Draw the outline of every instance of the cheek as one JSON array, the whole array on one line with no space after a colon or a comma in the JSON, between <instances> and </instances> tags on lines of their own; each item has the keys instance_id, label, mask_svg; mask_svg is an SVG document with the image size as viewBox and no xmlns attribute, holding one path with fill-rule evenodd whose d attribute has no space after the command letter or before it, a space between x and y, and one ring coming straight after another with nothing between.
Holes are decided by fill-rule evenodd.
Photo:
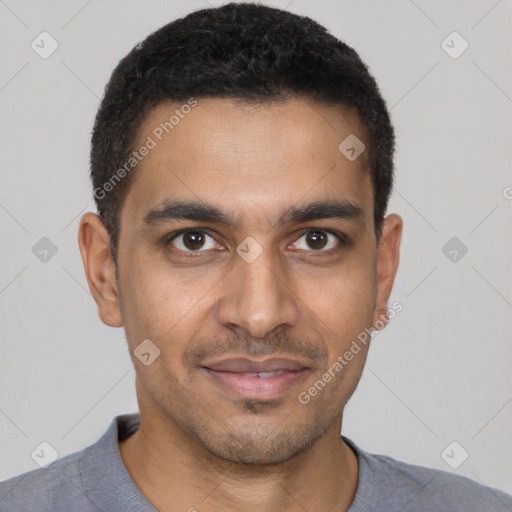
<instances>
[{"instance_id":1,"label":"cheek","mask_svg":"<svg viewBox=\"0 0 512 512\"><path fill-rule=\"evenodd\" d=\"M320 326L324 325L327 336L331 335L340 340L345 340L349 337L356 336L359 332L372 323L376 297L376 278L374 263L367 253L362 250L343 265L308 279L300 278L298 282L300 291L297 295L306 303L305 313L313 315L311 321L315 322Z\"/></svg>"},{"instance_id":2,"label":"cheek","mask_svg":"<svg viewBox=\"0 0 512 512\"><path fill-rule=\"evenodd\" d=\"M121 285L121 301L124 326L129 340L150 338L157 343L168 333L179 327L183 319L197 307L200 299L195 287L179 279L179 272L173 272L169 267L155 264L149 261L144 262L138 261L134 253L126 266L127 270L120 275Z\"/></svg>"},{"instance_id":3,"label":"cheek","mask_svg":"<svg viewBox=\"0 0 512 512\"><path fill-rule=\"evenodd\" d=\"M215 328L213 315L211 310L218 284L224 272L206 272L204 268L174 269L166 262L156 264L148 259L145 263L133 264L131 268L137 270L124 276L123 285L123 301L122 313L127 340L132 350L143 340L147 338L154 342L161 350L161 359L172 373L179 372L182 355L186 350L191 341L200 335L201 331L213 332Z\"/></svg>"},{"instance_id":4,"label":"cheek","mask_svg":"<svg viewBox=\"0 0 512 512\"><path fill-rule=\"evenodd\" d=\"M328 366L316 372L301 391L304 394L298 397L304 403L309 403L312 411L321 418L329 410L334 416L348 400L354 391L359 381L367 358L371 337L369 328L372 324L375 301L375 291L374 276L371 272L371 265L356 265L345 267L321 282L322 289L317 288L318 293L310 293L307 311L309 316L304 319L304 323L314 324L324 340L328 355Z\"/></svg>"}]
</instances>

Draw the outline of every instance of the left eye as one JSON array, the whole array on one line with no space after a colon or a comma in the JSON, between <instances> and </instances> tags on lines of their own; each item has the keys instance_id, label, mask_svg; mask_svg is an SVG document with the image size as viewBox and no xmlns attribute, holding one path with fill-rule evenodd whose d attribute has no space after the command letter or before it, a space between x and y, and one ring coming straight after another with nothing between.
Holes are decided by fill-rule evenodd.
<instances>
[{"instance_id":1,"label":"left eye","mask_svg":"<svg viewBox=\"0 0 512 512\"><path fill-rule=\"evenodd\" d=\"M325 251L336 247L341 241L340 237L328 231L316 229L317 230L310 230L303 234L297 241L293 243L294 248L306 250ZM300 242L303 239L305 239L305 244ZM331 240L328 240L330 236Z\"/></svg>"}]
</instances>

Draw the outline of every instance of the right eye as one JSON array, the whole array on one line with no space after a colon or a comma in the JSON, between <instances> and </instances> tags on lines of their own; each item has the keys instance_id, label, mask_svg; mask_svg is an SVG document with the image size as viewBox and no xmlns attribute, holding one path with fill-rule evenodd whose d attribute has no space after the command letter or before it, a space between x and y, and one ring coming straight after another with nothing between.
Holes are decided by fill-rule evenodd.
<instances>
[{"instance_id":1,"label":"right eye","mask_svg":"<svg viewBox=\"0 0 512 512\"><path fill-rule=\"evenodd\" d=\"M209 249L213 249L218 245L213 238L213 237L204 231L195 229L185 229L173 234L167 243L181 251L188 252L204 252ZM205 244L207 245L205 249Z\"/></svg>"}]
</instances>

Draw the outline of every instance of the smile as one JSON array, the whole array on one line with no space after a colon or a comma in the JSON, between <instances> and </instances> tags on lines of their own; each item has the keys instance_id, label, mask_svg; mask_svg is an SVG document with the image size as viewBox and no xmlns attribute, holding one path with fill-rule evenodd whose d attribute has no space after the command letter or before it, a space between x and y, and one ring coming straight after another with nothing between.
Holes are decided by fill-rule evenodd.
<instances>
[{"instance_id":1,"label":"smile","mask_svg":"<svg viewBox=\"0 0 512 512\"><path fill-rule=\"evenodd\" d=\"M257 400L266 400L278 398L297 385L302 381L309 372L309 368L302 368L294 370L283 369L270 371L246 372L239 372L219 370L208 368L202 368L211 382L223 391L234 398L241 398Z\"/></svg>"}]
</instances>

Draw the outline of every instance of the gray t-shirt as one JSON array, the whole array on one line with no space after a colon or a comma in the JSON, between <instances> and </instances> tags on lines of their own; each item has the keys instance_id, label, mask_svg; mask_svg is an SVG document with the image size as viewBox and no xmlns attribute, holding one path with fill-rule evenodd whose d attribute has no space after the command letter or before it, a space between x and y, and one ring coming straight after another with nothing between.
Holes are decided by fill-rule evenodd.
<instances>
[{"instance_id":1,"label":"gray t-shirt","mask_svg":"<svg viewBox=\"0 0 512 512\"><path fill-rule=\"evenodd\" d=\"M81 451L58 459L47 467L33 470L0 483L0 512L153 512L157 511L145 497L131 478L124 465L119 452L118 439L125 439L137 430L139 423L139 414L127 414L115 417L106 433L95 443ZM460 475L401 462L387 456L369 454L361 450L352 441L342 436L357 455L359 463L359 479L357 491L348 512L410 512L414 511L431 512L512 512L512 496L495 488L487 487ZM201 503L191 503L191 507L201 510Z\"/></svg>"}]
</instances>

